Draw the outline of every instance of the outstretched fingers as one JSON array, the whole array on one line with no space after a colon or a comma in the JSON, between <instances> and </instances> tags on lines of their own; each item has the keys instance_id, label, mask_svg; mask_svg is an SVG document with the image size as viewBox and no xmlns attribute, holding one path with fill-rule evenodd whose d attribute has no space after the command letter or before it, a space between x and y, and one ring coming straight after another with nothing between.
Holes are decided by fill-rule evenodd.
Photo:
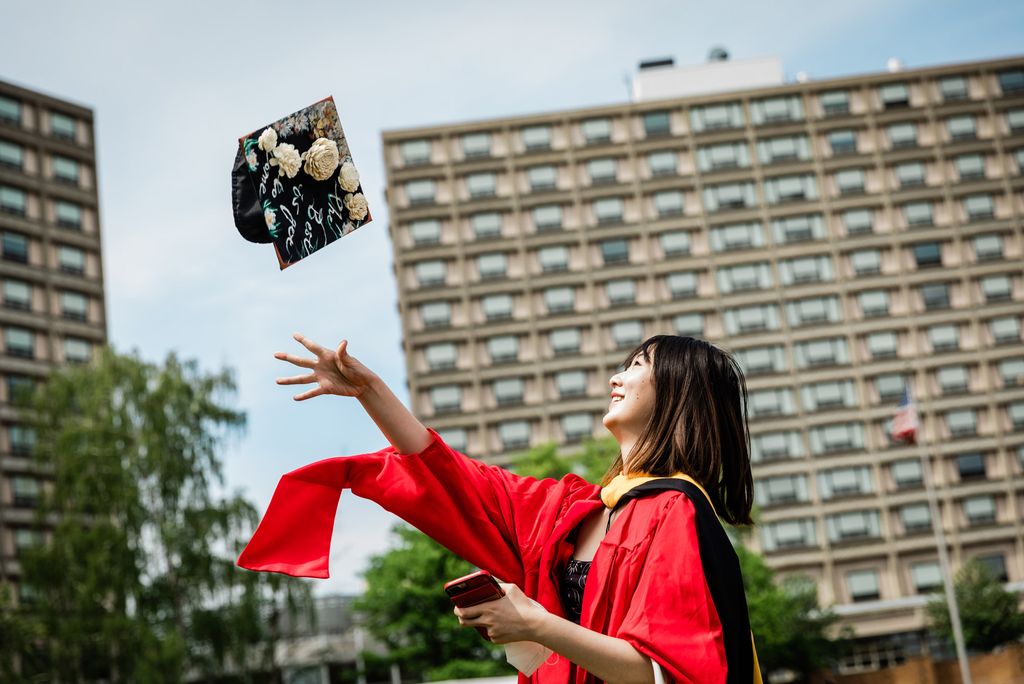
<instances>
[{"instance_id":1,"label":"outstretched fingers","mask_svg":"<svg viewBox=\"0 0 1024 684\"><path fill-rule=\"evenodd\" d=\"M302 375L277 378L277 384L282 385L309 384L310 383L317 382L316 374L308 374L306 375Z\"/></svg>"},{"instance_id":2,"label":"outstretched fingers","mask_svg":"<svg viewBox=\"0 0 1024 684\"><path fill-rule=\"evenodd\" d=\"M286 361L300 367L308 369L313 369L317 363L317 359L308 359L283 352L276 352L274 355L275 358L281 360Z\"/></svg>"},{"instance_id":3,"label":"outstretched fingers","mask_svg":"<svg viewBox=\"0 0 1024 684\"><path fill-rule=\"evenodd\" d=\"M306 391L297 395L293 397L295 401L301 401L320 396L326 393L325 389L318 387Z\"/></svg>"},{"instance_id":4,"label":"outstretched fingers","mask_svg":"<svg viewBox=\"0 0 1024 684\"><path fill-rule=\"evenodd\" d=\"M326 353L327 349L313 341L307 338L300 333L294 333L292 337L312 353L319 357Z\"/></svg>"}]
</instances>

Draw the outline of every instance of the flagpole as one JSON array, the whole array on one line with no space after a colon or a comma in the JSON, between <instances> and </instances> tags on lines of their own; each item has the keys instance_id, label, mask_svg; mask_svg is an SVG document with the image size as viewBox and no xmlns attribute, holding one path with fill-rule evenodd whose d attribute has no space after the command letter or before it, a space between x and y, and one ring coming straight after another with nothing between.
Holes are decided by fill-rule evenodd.
<instances>
[{"instance_id":1,"label":"flagpole","mask_svg":"<svg viewBox=\"0 0 1024 684\"><path fill-rule=\"evenodd\" d=\"M962 684L973 684L965 646L957 598L955 592L943 522L940 515L936 491L933 483L930 462L930 456L925 446L923 437L924 425L919 420L919 428L916 432L918 457L922 467L922 474L931 515L933 532L939 556L940 569L953 633L955 646L961 674Z\"/></svg>"}]
</instances>

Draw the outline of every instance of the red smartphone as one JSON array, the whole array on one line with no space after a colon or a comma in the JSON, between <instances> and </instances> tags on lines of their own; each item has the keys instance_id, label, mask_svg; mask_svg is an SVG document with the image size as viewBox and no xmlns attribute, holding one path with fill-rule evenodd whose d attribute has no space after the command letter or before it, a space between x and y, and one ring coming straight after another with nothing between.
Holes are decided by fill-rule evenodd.
<instances>
[{"instance_id":1,"label":"red smartphone","mask_svg":"<svg viewBox=\"0 0 1024 684\"><path fill-rule=\"evenodd\" d=\"M481 570L448 582L444 586L444 590L455 605L463 608L502 598L505 594L496 580L487 572ZM490 640L485 629L477 626L477 630L483 638Z\"/></svg>"}]
</instances>

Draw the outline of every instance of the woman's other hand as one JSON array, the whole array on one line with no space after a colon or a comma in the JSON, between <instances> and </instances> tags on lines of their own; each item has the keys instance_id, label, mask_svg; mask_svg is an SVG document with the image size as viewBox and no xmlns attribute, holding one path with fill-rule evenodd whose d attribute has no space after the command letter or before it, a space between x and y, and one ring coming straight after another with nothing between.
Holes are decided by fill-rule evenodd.
<instances>
[{"instance_id":1,"label":"woman's other hand","mask_svg":"<svg viewBox=\"0 0 1024 684\"><path fill-rule=\"evenodd\" d=\"M484 627L493 643L500 644L521 641L536 641L536 637L544 621L551 616L542 606L525 595L516 585L504 583L500 584L506 595L502 598L465 608L456 607L454 611L461 625L471 627Z\"/></svg>"},{"instance_id":2,"label":"woman's other hand","mask_svg":"<svg viewBox=\"0 0 1024 684\"><path fill-rule=\"evenodd\" d=\"M327 394L360 398L373 382L377 380L377 376L347 352L347 340L342 340L336 350L327 349L297 333L293 337L316 357L311 359L280 352L274 354L275 358L288 362L296 366L310 370L308 374L277 378L277 385L297 385L316 384L316 386L294 396L296 402Z\"/></svg>"}]
</instances>

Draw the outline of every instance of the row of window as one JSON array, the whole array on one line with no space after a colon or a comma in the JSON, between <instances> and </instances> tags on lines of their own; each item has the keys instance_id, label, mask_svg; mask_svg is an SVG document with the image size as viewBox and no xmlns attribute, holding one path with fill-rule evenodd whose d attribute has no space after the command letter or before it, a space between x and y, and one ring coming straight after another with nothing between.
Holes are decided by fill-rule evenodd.
<instances>
[{"instance_id":1,"label":"row of window","mask_svg":"<svg viewBox=\"0 0 1024 684\"><path fill-rule=\"evenodd\" d=\"M62 228L79 231L83 230L91 219L90 227L95 223L90 211L77 202L64 199L49 199L41 208L37 198L34 194L12 186L0 185L0 212L33 219L45 218L47 222Z\"/></svg>"},{"instance_id":2,"label":"row of window","mask_svg":"<svg viewBox=\"0 0 1024 684\"><path fill-rule=\"evenodd\" d=\"M45 176L56 182L77 187L82 184L84 176L83 164L75 159L57 154L51 154L48 158L45 167ZM34 155L30 156L22 145L0 138L0 167L16 170L25 173L29 172L35 175L39 172Z\"/></svg>"},{"instance_id":3,"label":"row of window","mask_svg":"<svg viewBox=\"0 0 1024 684\"><path fill-rule=\"evenodd\" d=\"M886 536L883 532L881 512L875 508L826 515L824 519L826 538L830 544L838 544L882 539ZM767 552L819 546L817 522L814 518L798 518L784 521L769 522L760 526L762 548ZM960 524L968 526L992 525L1001 518L999 499L1004 498L991 494L980 494L961 498L958 503L962 517ZM897 515L902 524L910 523L912 532L926 531L931 525L927 504L914 504L900 510ZM908 532L905 527L900 533Z\"/></svg>"},{"instance_id":4,"label":"row of window","mask_svg":"<svg viewBox=\"0 0 1024 684\"><path fill-rule=\"evenodd\" d=\"M39 345L44 343L46 335L30 329L8 325L3 328L4 355L29 359L42 358L40 352ZM88 340L71 336L67 336L62 339L61 357L65 362L78 363L88 362L92 355L93 343Z\"/></svg>"},{"instance_id":5,"label":"row of window","mask_svg":"<svg viewBox=\"0 0 1024 684\"><path fill-rule=\"evenodd\" d=\"M3 306L9 309L29 311L46 309L45 303L34 301L34 288L31 283L13 278L3 278L2 283L2 292ZM84 321L88 320L91 299L88 295L70 290L58 290L56 294L56 310L65 318L73 320Z\"/></svg>"},{"instance_id":6,"label":"row of window","mask_svg":"<svg viewBox=\"0 0 1024 684\"><path fill-rule=\"evenodd\" d=\"M563 148L572 140L575 145L596 145L623 141L638 134L647 138L682 135L688 128L697 133L742 128L747 124L748 115L741 100L689 107L689 118L683 118L681 110L662 109L640 113L629 126L635 133L629 134L623 122L612 116L594 116L577 121L569 134L560 126L547 123L527 125L518 130L515 143L517 150L529 152ZM864 113L870 109L891 111L924 104L925 98L921 87L899 82L876 86L870 105L862 94L840 89L827 91L810 96L817 115L825 117ZM749 121L755 126L804 121L806 117L803 97L797 93L756 99L749 102ZM459 138L459 151L463 159L476 159L507 154L510 150L503 136L486 130L463 133ZM398 161L406 166L435 163L438 141L427 137L397 142ZM967 77L948 77L935 82L940 101L960 101L971 97ZM1009 69L998 76L1001 92L1008 95L1019 92L1018 82L1024 72Z\"/></svg>"},{"instance_id":7,"label":"row of window","mask_svg":"<svg viewBox=\"0 0 1024 684\"><path fill-rule=\"evenodd\" d=\"M9 95L0 95L0 124L13 125L23 127L37 128L56 139L74 142L79 140L79 130L80 122L76 117L65 112L50 110L39 112L33 107L24 103L18 99ZM38 123L37 116L43 120L43 126Z\"/></svg>"},{"instance_id":8,"label":"row of window","mask_svg":"<svg viewBox=\"0 0 1024 684\"><path fill-rule=\"evenodd\" d=\"M899 591L895 579L877 568L872 567L853 570L845 573L845 600L852 602L862 602L901 597L906 595L906 591ZM942 590L943 583L939 561L933 559L907 563L905 581L907 586L918 594L927 594ZM973 558L983 566L990 576L1004 583L1010 581L1005 554L1001 552L979 554ZM883 591L883 575L886 581L886 591Z\"/></svg>"},{"instance_id":9,"label":"row of window","mask_svg":"<svg viewBox=\"0 0 1024 684\"><path fill-rule=\"evenodd\" d=\"M5 230L0 236L0 256L4 261L24 264L37 263L41 260L34 250L38 249L38 244L23 234ZM72 275L85 275L87 267L87 252L79 247L58 244L54 246L49 260L52 266L64 273Z\"/></svg>"}]
</instances>

